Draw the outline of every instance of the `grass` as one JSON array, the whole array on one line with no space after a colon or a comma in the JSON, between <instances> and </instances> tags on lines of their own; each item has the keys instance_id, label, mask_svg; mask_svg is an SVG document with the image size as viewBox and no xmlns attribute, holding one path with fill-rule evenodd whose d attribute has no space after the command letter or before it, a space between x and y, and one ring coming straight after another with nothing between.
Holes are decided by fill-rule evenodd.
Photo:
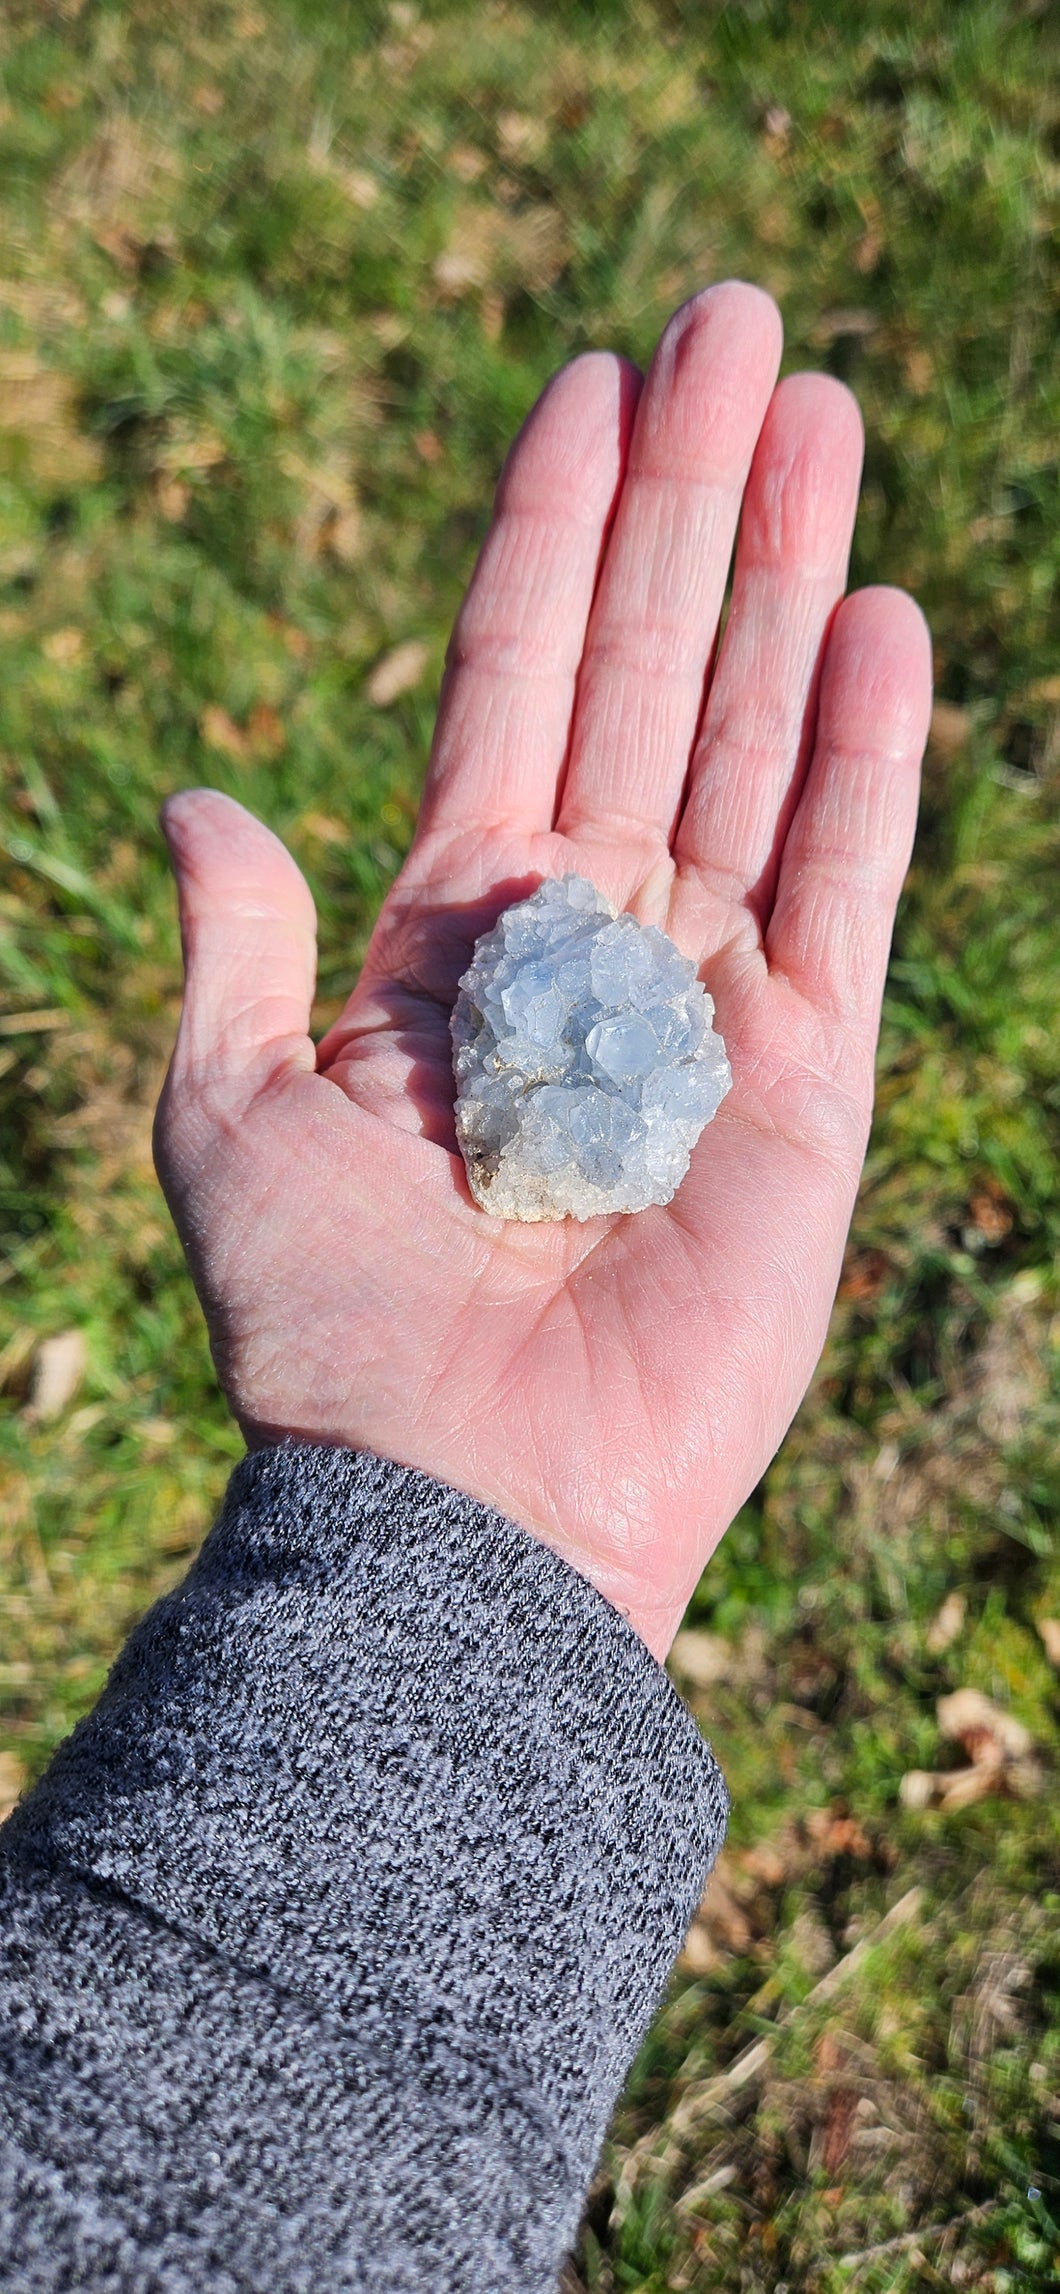
<instances>
[{"instance_id":1,"label":"grass","mask_svg":"<svg viewBox=\"0 0 1060 2294\"><path fill-rule=\"evenodd\" d=\"M885 2294L949 2285L1008 2291L1060 2284L1060 1703L1040 1624L1060 1617L1056 1234L1059 699L1055 606L1060 534L1056 320L1060 33L1046 6L997 0L714 6L688 0L335 9L229 0L10 0L0 31L0 839L0 1043L5 1257L0 1295L0 1778L12 1796L92 1699L131 1620L186 1567L240 1448L215 1387L193 1298L150 1171L149 1120L178 1006L177 939L155 812L166 791L207 777L253 805L291 842L320 902L322 1025L342 1000L376 906L409 841L446 631L473 557L503 446L551 368L579 347L607 342L643 360L669 308L712 275L743 272L782 301L790 365L821 364L857 389L870 435L855 573L914 587L933 619L939 692L919 849L900 920L882 1035L878 1118L827 1354L795 1430L697 1592L691 1618L716 1677L691 1695L724 1758L736 1806L723 1874L626 2091L568 2289ZM903 1803L902 1776L952 1766L935 1703L959 1687L979 1689L1028 1726L1038 1760L1022 1787L950 1812ZM86 1343L83 1381L52 1420L30 1406L40 1341L73 1328ZM405 689L382 704L371 671L407 644ZM738 2085L724 2075L755 2034L770 2040L758 2073Z\"/></svg>"}]
</instances>

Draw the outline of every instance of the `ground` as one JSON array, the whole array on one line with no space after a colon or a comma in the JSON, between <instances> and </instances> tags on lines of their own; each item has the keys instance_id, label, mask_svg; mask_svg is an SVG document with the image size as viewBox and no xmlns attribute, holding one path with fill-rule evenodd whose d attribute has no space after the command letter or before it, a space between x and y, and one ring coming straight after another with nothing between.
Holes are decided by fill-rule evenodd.
<instances>
[{"instance_id":1,"label":"ground","mask_svg":"<svg viewBox=\"0 0 1060 2294\"><path fill-rule=\"evenodd\" d=\"M163 793L206 777L250 803L290 840L319 898L322 1025L340 1005L377 903L409 840L445 639L507 439L553 365L587 343L645 356L668 309L709 278L739 272L768 286L784 308L788 366L822 364L858 391L869 439L855 575L913 587L933 621L938 687L921 836L897 935L881 1043L878 1116L826 1358L785 1448L700 1586L673 1668L723 1758L736 1806L723 1868L621 2107L567 2288L881 2294L948 2285L1001 2290L1060 2285L1060 1622L1057 1235L1060 697L1054 605L1060 543L1056 326L1060 25L1045 4L650 0L321 8L286 0L8 0L0 27L0 838L0 1088L6 1257L0 1292L0 1783L10 1801L94 1695L131 1620L187 1566L238 1451L150 1166L150 1116L178 1006L174 910L155 818Z\"/></svg>"}]
</instances>

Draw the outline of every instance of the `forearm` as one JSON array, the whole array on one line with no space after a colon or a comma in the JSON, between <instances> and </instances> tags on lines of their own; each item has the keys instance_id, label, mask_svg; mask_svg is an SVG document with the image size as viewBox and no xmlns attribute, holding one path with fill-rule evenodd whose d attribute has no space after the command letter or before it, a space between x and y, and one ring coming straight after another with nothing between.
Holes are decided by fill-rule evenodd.
<instances>
[{"instance_id":1,"label":"forearm","mask_svg":"<svg viewBox=\"0 0 1060 2294\"><path fill-rule=\"evenodd\" d=\"M427 1478L347 1451L302 1449L260 1454L237 1471L222 1518L185 1584L145 1620L123 1654L105 1697L4 1832L3 2014L8 2284L24 2287L318 2287L549 2294L615 2099L671 1965L724 1829L725 1790L709 1753L665 1677L631 1629L584 1580L519 1528Z\"/></svg>"}]
</instances>

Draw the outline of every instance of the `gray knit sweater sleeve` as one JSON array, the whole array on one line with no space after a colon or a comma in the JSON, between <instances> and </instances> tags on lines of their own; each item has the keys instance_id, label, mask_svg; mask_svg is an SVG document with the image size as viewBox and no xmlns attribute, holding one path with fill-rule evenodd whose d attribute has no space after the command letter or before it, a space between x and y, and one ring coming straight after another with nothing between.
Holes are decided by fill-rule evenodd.
<instances>
[{"instance_id":1,"label":"gray knit sweater sleeve","mask_svg":"<svg viewBox=\"0 0 1060 2294\"><path fill-rule=\"evenodd\" d=\"M725 1791L709 1750L662 1671L624 1620L575 1572L509 1520L415 1472L345 1450L287 1446L244 1460L196 1566L132 1634L101 1701L0 1835L0 2285L29 2294L321 2294L552 2294L614 2101L674 1958L725 1827Z\"/></svg>"}]
</instances>

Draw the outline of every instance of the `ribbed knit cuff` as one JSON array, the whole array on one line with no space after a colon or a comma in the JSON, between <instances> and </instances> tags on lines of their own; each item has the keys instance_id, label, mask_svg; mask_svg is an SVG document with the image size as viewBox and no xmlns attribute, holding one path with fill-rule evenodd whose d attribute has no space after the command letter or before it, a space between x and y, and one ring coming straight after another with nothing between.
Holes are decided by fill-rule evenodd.
<instances>
[{"instance_id":1,"label":"ribbed knit cuff","mask_svg":"<svg viewBox=\"0 0 1060 2294\"><path fill-rule=\"evenodd\" d=\"M665 1983L724 1831L727 1795L713 1757L662 1669L637 1635L593 1587L522 1528L423 1475L364 1454L293 1444L249 1457L236 1470L218 1523L184 1583L138 1627L99 1702L0 1838L5 1857L84 1879L319 2018L358 2067L357 2079L392 2095L395 2126L407 2116L428 2127L436 2165L471 2131L494 2157L475 2198L454 2184L435 2208L422 2284L490 2289L547 2285L633 2054ZM491 2208L491 2276L477 2277L476 2206ZM532 2274L521 2207L533 2191L536 2252ZM523 2275L503 2275L495 2246L524 2251ZM336 2130L336 2191L354 2164ZM383 2209L374 2237L385 2241L386 2187L358 2204ZM392 2283L419 2286L407 2253ZM447 2274L452 2243L476 2239Z\"/></svg>"}]
</instances>

